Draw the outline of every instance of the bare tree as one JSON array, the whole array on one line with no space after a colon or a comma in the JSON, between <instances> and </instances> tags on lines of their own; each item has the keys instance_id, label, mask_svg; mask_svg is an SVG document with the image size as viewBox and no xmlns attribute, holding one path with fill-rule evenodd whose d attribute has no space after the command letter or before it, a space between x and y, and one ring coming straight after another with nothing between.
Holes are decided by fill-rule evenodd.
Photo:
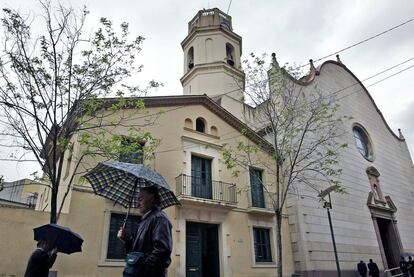
<instances>
[{"instance_id":1,"label":"bare tree","mask_svg":"<svg viewBox=\"0 0 414 277\"><path fill-rule=\"evenodd\" d=\"M344 192L340 185L338 177L341 173L341 169L337 167L340 150L348 145L340 143L341 139L340 124L343 118L339 118L336 113L338 108L334 95L320 89L317 81L311 81L317 72L313 65L309 75L299 79L299 73L294 68L286 66L280 68L273 53L272 68L267 70L264 59L265 55L261 57L251 54L251 61L244 61L246 78L245 100L254 108L253 115L245 120L256 128L256 132L265 138L273 146L269 153L273 159L258 158L257 152L264 146L240 142L236 148L227 147L224 152L224 156L227 167L233 169L236 174L241 170L249 170L253 168L263 168L274 177L267 185L251 173L251 181L258 182L272 205L276 220L276 232L278 267L278 276L282 276L283 270L282 238L281 229L285 203L289 193L299 192L303 186L308 186L315 190L315 195L324 187L328 185L337 185L337 192ZM274 193L270 193L269 187L273 182L275 186Z\"/></svg>"},{"instance_id":2,"label":"bare tree","mask_svg":"<svg viewBox=\"0 0 414 277\"><path fill-rule=\"evenodd\" d=\"M51 1L40 1L42 12L40 16L25 17L21 13L8 9L3 9L4 16L1 20L4 28L3 47L0 60L0 122L3 128L2 136L6 137L9 145L21 148L24 154L30 153L43 169L44 177L51 186L51 213L50 222L56 222L58 218L57 198L62 178L62 169L66 158L72 155L73 142L71 139L75 133L82 133L80 141L85 147L80 159L76 161L78 167L85 155L100 155L107 158L116 158L128 149L136 152L144 151L142 141L147 141L146 147L150 148L156 144L150 134L141 132L143 126L133 125L134 119L144 107L143 100L139 98L150 88L160 86L157 82L151 81L147 87L141 89L137 86L129 85L130 77L142 70L142 65L136 65L136 56L140 51L144 38L140 36L130 39L127 23L121 23L119 32L115 30L111 21L105 18L101 18L96 32L90 35L83 34L85 19L89 13L87 9L77 10L60 5L53 6ZM129 131L123 136L111 131L114 126L122 126ZM128 148L121 145L124 140L129 140ZM153 115L144 125L155 119ZM72 175L68 188L73 180Z\"/></svg>"}]
</instances>

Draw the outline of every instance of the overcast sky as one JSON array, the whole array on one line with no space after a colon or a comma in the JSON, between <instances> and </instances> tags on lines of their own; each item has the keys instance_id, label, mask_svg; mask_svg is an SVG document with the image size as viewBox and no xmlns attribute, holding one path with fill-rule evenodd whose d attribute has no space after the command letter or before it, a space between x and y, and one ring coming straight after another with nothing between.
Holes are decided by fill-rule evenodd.
<instances>
[{"instance_id":1,"label":"overcast sky","mask_svg":"<svg viewBox=\"0 0 414 277\"><path fill-rule=\"evenodd\" d=\"M347 0L325 1L239 0L233 0L228 13L232 16L233 30L243 38L243 57L250 53L276 53L279 63L304 64L311 58L315 60L395 26L414 17L414 0ZM230 1L198 0L164 0L138 1L114 0L62 1L78 8L85 4L91 12L85 29L88 33L93 31L100 17L106 17L118 24L124 21L130 22L131 34L141 35L146 38L138 61L144 65L144 71L137 76L137 80L147 80L154 79L164 83L164 87L158 90L154 95L165 95L182 94L182 87L179 80L183 73L183 55L180 43L187 34L187 24L200 9L217 7L226 13ZM361 80L410 58L414 57L414 21L340 54L342 62ZM396 132L400 127L410 147L410 152L414 154L414 67L387 80L367 88L390 126ZM31 163L0 162L1 174L5 175L6 182L26 177L37 168ZM35 14L39 12L39 6L35 0L0 0L1 8L8 7ZM363 84L368 85L414 64L414 60ZM0 147L0 158L8 158L10 151Z\"/></svg>"}]
</instances>

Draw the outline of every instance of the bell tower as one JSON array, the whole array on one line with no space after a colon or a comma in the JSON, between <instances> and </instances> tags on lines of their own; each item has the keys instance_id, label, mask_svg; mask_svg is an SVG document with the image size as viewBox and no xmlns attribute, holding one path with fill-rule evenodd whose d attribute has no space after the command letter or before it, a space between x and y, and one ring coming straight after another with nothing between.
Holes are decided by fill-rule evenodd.
<instances>
[{"instance_id":1,"label":"bell tower","mask_svg":"<svg viewBox=\"0 0 414 277\"><path fill-rule=\"evenodd\" d=\"M182 84L184 95L197 95L206 94L210 97L219 96L224 94L238 100L242 98L244 86L244 73L241 69L242 38L233 31L231 16L224 13L217 8L212 9L200 10L192 20L188 24L188 34L181 44L184 52L184 75L180 80Z\"/></svg>"}]
</instances>

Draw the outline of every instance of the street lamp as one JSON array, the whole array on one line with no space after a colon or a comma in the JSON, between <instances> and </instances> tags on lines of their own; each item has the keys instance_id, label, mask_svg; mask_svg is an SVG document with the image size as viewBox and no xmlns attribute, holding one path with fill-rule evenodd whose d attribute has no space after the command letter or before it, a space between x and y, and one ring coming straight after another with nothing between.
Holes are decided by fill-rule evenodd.
<instances>
[{"instance_id":1,"label":"street lamp","mask_svg":"<svg viewBox=\"0 0 414 277\"><path fill-rule=\"evenodd\" d=\"M328 217L330 229L332 240L334 250L336 265L338 276L339 277L341 277L341 273L339 263L334 234L331 217L330 213L330 209L332 209L332 204L331 200L330 193L338 188L338 186L337 185L333 185L324 190L319 193L318 197L320 197L323 202L323 208L326 208L327 210ZM327 201L323 198L328 195L329 201Z\"/></svg>"}]
</instances>

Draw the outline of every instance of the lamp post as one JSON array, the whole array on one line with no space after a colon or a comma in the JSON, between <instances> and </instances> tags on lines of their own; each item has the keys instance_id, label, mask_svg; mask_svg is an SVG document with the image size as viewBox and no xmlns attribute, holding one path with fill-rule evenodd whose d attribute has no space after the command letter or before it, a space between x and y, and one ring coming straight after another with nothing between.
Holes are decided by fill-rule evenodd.
<instances>
[{"instance_id":1,"label":"lamp post","mask_svg":"<svg viewBox=\"0 0 414 277\"><path fill-rule=\"evenodd\" d=\"M334 185L334 186L329 187L321 192L318 196L322 199L323 203L323 208L326 208L327 210L328 217L330 229L332 240L334 250L336 265L338 276L339 277L341 277L341 273L339 263L336 245L334 233L332 223L330 212L330 209L332 209L332 204L331 200L330 193L331 192L337 189L338 185ZM329 201L327 201L323 198L328 195Z\"/></svg>"}]
</instances>

